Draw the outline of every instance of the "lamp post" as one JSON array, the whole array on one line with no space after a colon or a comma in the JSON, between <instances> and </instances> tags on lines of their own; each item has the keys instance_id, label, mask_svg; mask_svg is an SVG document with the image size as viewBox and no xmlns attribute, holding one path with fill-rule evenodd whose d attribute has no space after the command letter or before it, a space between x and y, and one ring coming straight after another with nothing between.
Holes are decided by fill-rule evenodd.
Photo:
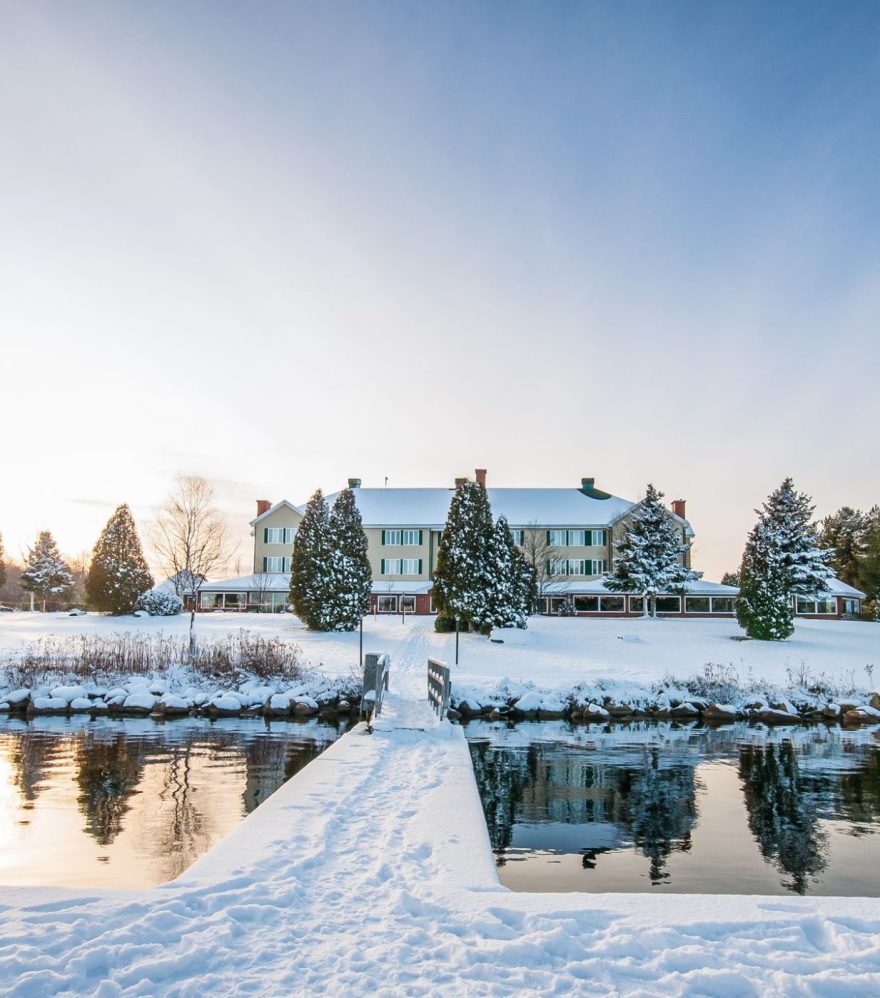
<instances>
[{"instance_id":1,"label":"lamp post","mask_svg":"<svg viewBox=\"0 0 880 998\"><path fill-rule=\"evenodd\" d=\"M459 662L459 619L456 615L455 622L455 665L457 666Z\"/></svg>"},{"instance_id":2,"label":"lamp post","mask_svg":"<svg viewBox=\"0 0 880 998\"><path fill-rule=\"evenodd\" d=\"M363 670L363 615L360 616L359 631L359 666L362 673Z\"/></svg>"}]
</instances>

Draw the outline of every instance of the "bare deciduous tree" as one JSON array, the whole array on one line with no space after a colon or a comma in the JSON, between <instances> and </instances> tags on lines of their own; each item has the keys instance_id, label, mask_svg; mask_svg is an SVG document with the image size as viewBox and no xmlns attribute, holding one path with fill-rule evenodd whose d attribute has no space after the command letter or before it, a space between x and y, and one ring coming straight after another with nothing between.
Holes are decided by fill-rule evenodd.
<instances>
[{"instance_id":1,"label":"bare deciduous tree","mask_svg":"<svg viewBox=\"0 0 880 998\"><path fill-rule=\"evenodd\" d=\"M172 580L180 596L192 593L190 621L190 648L194 648L194 624L198 586L215 571L220 570L229 562L230 546L226 524L222 515L215 505L215 491L211 483L197 475L181 475L176 478L174 487L157 513L156 521L151 532L152 545L158 562L163 572Z\"/></svg>"},{"instance_id":2,"label":"bare deciduous tree","mask_svg":"<svg viewBox=\"0 0 880 998\"><path fill-rule=\"evenodd\" d=\"M568 574L555 571L559 562L564 560L559 548L549 542L547 529L538 527L537 523L531 523L523 532L521 551L526 561L533 570L535 582L535 593L539 600L560 591L568 578Z\"/></svg>"}]
</instances>

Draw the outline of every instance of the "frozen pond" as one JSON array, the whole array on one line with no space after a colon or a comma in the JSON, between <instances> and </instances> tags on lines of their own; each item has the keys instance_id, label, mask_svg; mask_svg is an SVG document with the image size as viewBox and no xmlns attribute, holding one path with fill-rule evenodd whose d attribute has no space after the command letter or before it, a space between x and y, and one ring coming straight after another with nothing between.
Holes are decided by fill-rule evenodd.
<instances>
[{"instance_id":1,"label":"frozen pond","mask_svg":"<svg viewBox=\"0 0 880 998\"><path fill-rule=\"evenodd\" d=\"M880 896L880 728L845 731L826 727L767 729L740 724L714 728L655 723L573 727L565 722L498 723L478 721L466 725L477 781L501 881L517 891L647 892Z\"/></svg>"},{"instance_id":2,"label":"frozen pond","mask_svg":"<svg viewBox=\"0 0 880 998\"><path fill-rule=\"evenodd\" d=\"M313 720L307 722L187 718L161 723L148 719L101 719L45 717L28 722L10 719L0 720L0 884L128 888L153 886L178 876L265 799L337 739L346 727Z\"/></svg>"}]
</instances>

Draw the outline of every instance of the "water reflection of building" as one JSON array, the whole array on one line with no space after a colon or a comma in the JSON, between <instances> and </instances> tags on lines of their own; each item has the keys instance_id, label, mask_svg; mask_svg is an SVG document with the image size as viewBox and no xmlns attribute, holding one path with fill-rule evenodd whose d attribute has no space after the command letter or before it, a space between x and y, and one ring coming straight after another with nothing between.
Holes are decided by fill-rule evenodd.
<instances>
[{"instance_id":1,"label":"water reflection of building","mask_svg":"<svg viewBox=\"0 0 880 998\"><path fill-rule=\"evenodd\" d=\"M572 852L576 840L577 850L589 857L630 842L650 860L649 875L653 883L665 878L665 860L673 850L688 850L695 817L695 780L696 752L665 759L661 749L646 747L625 754L625 760L551 743L533 743L524 750L497 749L486 743L473 743L471 749L492 845L501 863L511 845L528 848L530 838L541 836L546 847ZM575 830L573 835L565 830L565 825Z\"/></svg>"}]
</instances>

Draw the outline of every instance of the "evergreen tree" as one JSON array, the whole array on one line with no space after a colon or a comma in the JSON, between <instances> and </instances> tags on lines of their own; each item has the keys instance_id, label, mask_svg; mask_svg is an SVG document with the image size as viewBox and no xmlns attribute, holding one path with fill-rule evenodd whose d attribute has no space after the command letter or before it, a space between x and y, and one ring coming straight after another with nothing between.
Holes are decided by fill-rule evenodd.
<instances>
[{"instance_id":1,"label":"evergreen tree","mask_svg":"<svg viewBox=\"0 0 880 998\"><path fill-rule=\"evenodd\" d=\"M814 508L808 495L796 492L791 478L786 478L758 511L759 519L748 540L741 565L741 589L737 607L737 618L750 637L778 640L788 637L793 631L792 597L798 595L813 596L824 591L831 572L827 564L831 553L818 547L818 531L812 520Z\"/></svg>"},{"instance_id":2,"label":"evergreen tree","mask_svg":"<svg viewBox=\"0 0 880 998\"><path fill-rule=\"evenodd\" d=\"M646 490L646 495L636 509L627 527L626 537L620 544L615 554L612 570L603 580L606 588L613 592L639 594L644 600L643 615L648 616L649 598L654 599L654 616L656 616L656 595L661 594L685 594L687 582L700 577L682 562L687 546L682 539L680 527L662 503L663 495L649 483Z\"/></svg>"},{"instance_id":3,"label":"evergreen tree","mask_svg":"<svg viewBox=\"0 0 880 998\"><path fill-rule=\"evenodd\" d=\"M51 596L60 596L69 590L74 582L72 573L61 557L56 543L50 531L41 531L34 545L29 551L26 565L20 576L19 582L23 590L40 595L42 602L42 608L45 612L46 600Z\"/></svg>"},{"instance_id":4,"label":"evergreen tree","mask_svg":"<svg viewBox=\"0 0 880 998\"><path fill-rule=\"evenodd\" d=\"M875 619L880 620L880 517L868 532L865 548L859 563L859 587L867 594L869 607L873 610Z\"/></svg>"},{"instance_id":5,"label":"evergreen tree","mask_svg":"<svg viewBox=\"0 0 880 998\"><path fill-rule=\"evenodd\" d=\"M740 580L740 593L736 603L737 620L750 637L765 640L783 640L790 636L794 628L791 598L773 551L773 546L768 528L764 521L759 521L750 534L744 553L739 574Z\"/></svg>"},{"instance_id":6,"label":"evergreen tree","mask_svg":"<svg viewBox=\"0 0 880 998\"><path fill-rule=\"evenodd\" d=\"M864 552L871 523L869 515L849 507L843 507L835 513L824 518L819 539L820 547L830 550L829 564L838 578L849 585L858 586L860 560Z\"/></svg>"},{"instance_id":7,"label":"evergreen tree","mask_svg":"<svg viewBox=\"0 0 880 998\"><path fill-rule=\"evenodd\" d=\"M330 567L332 593L327 615L332 614L332 628L336 630L349 631L357 629L363 616L369 612L372 586L372 572L367 551L367 540L353 490L345 488L337 497L329 516L329 527L332 556Z\"/></svg>"},{"instance_id":8,"label":"evergreen tree","mask_svg":"<svg viewBox=\"0 0 880 998\"><path fill-rule=\"evenodd\" d=\"M91 608L116 615L131 613L140 597L153 586L154 581L148 569L130 510L126 504L122 504L116 510L104 528L95 546L85 585L86 595Z\"/></svg>"},{"instance_id":9,"label":"evergreen tree","mask_svg":"<svg viewBox=\"0 0 880 998\"><path fill-rule=\"evenodd\" d=\"M457 486L451 501L445 527L439 543L437 566L433 578L433 602L438 611L438 621L448 618L458 619L464 628L470 627L487 634L491 629L493 618L493 595L496 589L496 571L492 563L494 526L486 490L477 483L465 480Z\"/></svg>"},{"instance_id":10,"label":"evergreen tree","mask_svg":"<svg viewBox=\"0 0 880 998\"><path fill-rule=\"evenodd\" d=\"M4 587L6 583L7 575L5 559L5 554L2 537L0 533L0 590Z\"/></svg>"},{"instance_id":11,"label":"evergreen tree","mask_svg":"<svg viewBox=\"0 0 880 998\"><path fill-rule=\"evenodd\" d=\"M740 574L738 570L737 571L724 573L721 579L721 584L739 588L740 582Z\"/></svg>"},{"instance_id":12,"label":"evergreen tree","mask_svg":"<svg viewBox=\"0 0 880 998\"><path fill-rule=\"evenodd\" d=\"M332 597L333 589L330 569L333 562L333 551L330 531L328 507L322 491L318 488L307 504L305 512L294 538L291 566L290 601L297 615L311 630L330 630L334 624L335 608Z\"/></svg>"},{"instance_id":13,"label":"evergreen tree","mask_svg":"<svg viewBox=\"0 0 880 998\"><path fill-rule=\"evenodd\" d=\"M526 628L526 619L530 611L531 573L521 551L515 544L505 516L500 516L494 525L489 552L490 565L494 570L494 581L491 599L493 626Z\"/></svg>"}]
</instances>

